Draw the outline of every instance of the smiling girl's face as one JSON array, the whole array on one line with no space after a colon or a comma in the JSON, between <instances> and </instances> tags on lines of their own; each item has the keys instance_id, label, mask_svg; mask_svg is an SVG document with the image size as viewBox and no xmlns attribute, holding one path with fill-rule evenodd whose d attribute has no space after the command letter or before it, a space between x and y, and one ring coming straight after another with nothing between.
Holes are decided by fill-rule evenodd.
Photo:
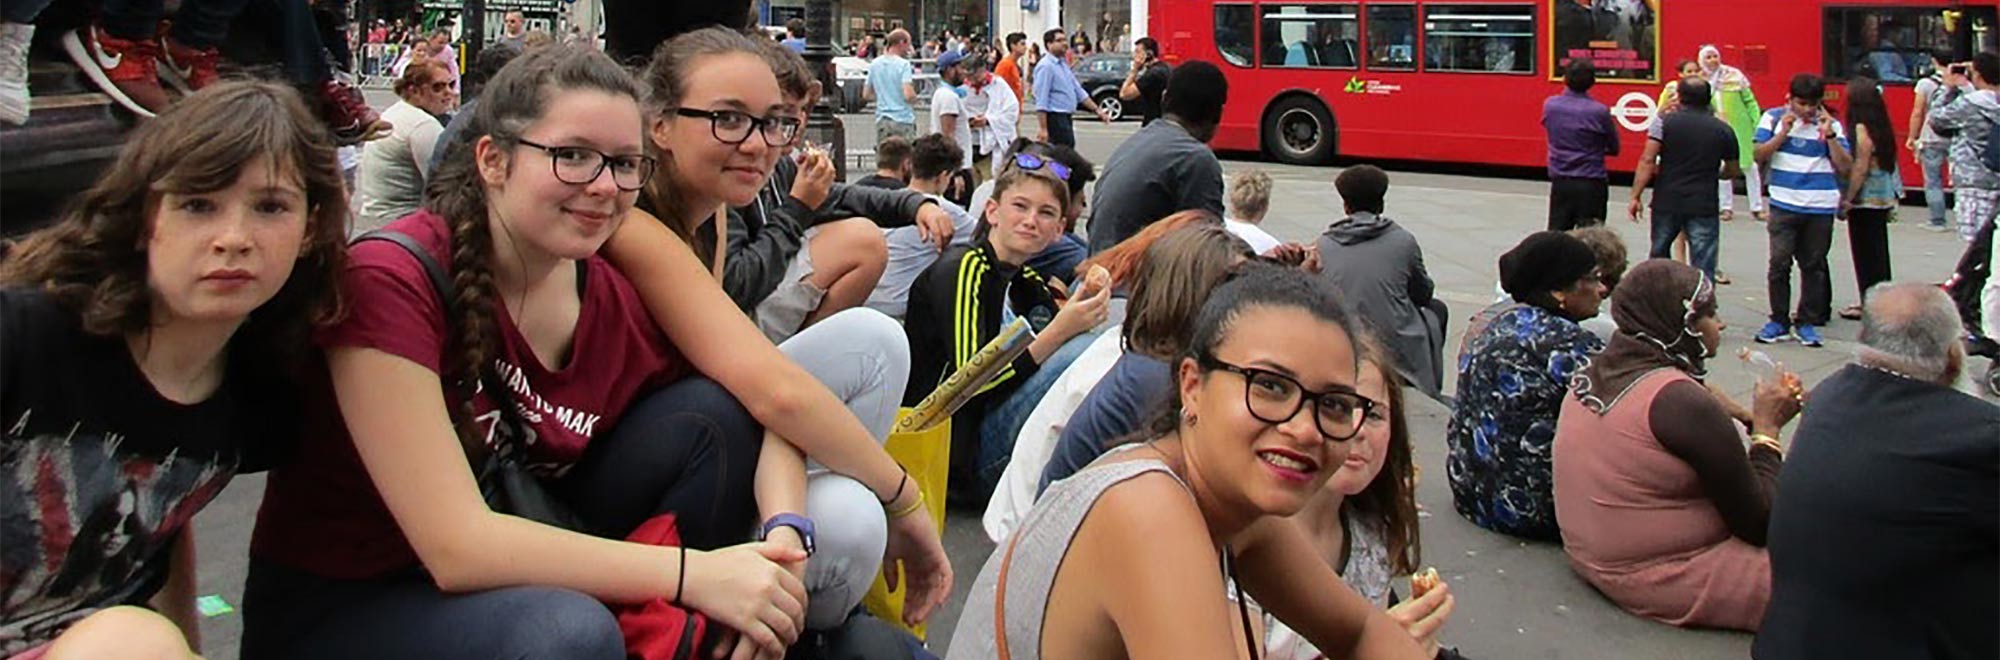
<instances>
[{"instance_id":1,"label":"smiling girl's face","mask_svg":"<svg viewBox=\"0 0 2000 660\"><path fill-rule=\"evenodd\" d=\"M763 119L791 116L770 63L751 52L730 52L699 58L688 65L684 80L685 92L678 108L696 111L730 113L721 118L679 116L674 108L668 108L654 126L651 136L655 146L663 155L662 170L673 174L673 184L687 200L711 200L734 207L751 204L770 176L783 149L771 146L758 129L737 144L729 144L716 137L716 133L731 134L728 130L717 130L716 122L726 123L746 117Z\"/></svg>"}]
</instances>

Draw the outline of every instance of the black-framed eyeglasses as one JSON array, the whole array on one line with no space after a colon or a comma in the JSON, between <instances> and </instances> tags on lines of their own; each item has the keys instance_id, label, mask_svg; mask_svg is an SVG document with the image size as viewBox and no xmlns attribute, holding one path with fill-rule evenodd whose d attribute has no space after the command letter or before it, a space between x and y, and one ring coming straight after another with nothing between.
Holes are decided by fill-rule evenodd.
<instances>
[{"instance_id":1,"label":"black-framed eyeglasses","mask_svg":"<svg viewBox=\"0 0 2000 660\"><path fill-rule=\"evenodd\" d=\"M717 140L730 145L738 145L748 140L753 132L761 132L767 146L780 147L791 144L802 128L802 121L794 116L755 117L747 113L733 110L703 110L687 108L673 108L673 114L683 117L709 119L712 134Z\"/></svg>"},{"instance_id":2,"label":"black-framed eyeglasses","mask_svg":"<svg viewBox=\"0 0 2000 660\"><path fill-rule=\"evenodd\" d=\"M544 151L549 155L553 173L560 182L575 185L586 184L596 181L608 167L611 171L615 185L621 190L630 192L642 189L655 171L656 163L654 158L642 155L612 155L589 148L574 146L549 146L522 139L515 139L519 144Z\"/></svg>"},{"instance_id":3,"label":"black-framed eyeglasses","mask_svg":"<svg viewBox=\"0 0 2000 660\"><path fill-rule=\"evenodd\" d=\"M1041 170L1045 169L1060 180L1067 182L1071 174L1070 168L1059 162L1031 153L1023 152L1015 154L1014 165L1022 170Z\"/></svg>"},{"instance_id":4,"label":"black-framed eyeglasses","mask_svg":"<svg viewBox=\"0 0 2000 660\"><path fill-rule=\"evenodd\" d=\"M1291 420L1309 400L1313 401L1315 426L1322 436L1333 441L1346 441L1355 437L1365 422L1367 415L1376 405L1373 401L1353 391L1337 390L1317 392L1306 389L1296 379L1270 370L1234 365L1211 356L1200 356L1197 361L1205 368L1230 372L1243 377L1245 381L1245 404L1252 416L1265 423L1278 424Z\"/></svg>"}]
</instances>

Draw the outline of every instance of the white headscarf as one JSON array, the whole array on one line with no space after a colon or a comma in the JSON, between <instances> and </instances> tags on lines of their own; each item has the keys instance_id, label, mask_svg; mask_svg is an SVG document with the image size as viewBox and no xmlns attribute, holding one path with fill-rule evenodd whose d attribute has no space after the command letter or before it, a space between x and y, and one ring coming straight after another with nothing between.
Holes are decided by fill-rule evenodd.
<instances>
[{"instance_id":1,"label":"white headscarf","mask_svg":"<svg viewBox=\"0 0 2000 660\"><path fill-rule=\"evenodd\" d=\"M1711 44L1702 46L1698 53L1698 63L1702 70L1703 75L1716 93L1739 91L1749 87L1749 81L1740 69L1721 62L1721 54L1718 48ZM1715 55L1717 64L1711 69L1706 61L1711 53Z\"/></svg>"}]
</instances>

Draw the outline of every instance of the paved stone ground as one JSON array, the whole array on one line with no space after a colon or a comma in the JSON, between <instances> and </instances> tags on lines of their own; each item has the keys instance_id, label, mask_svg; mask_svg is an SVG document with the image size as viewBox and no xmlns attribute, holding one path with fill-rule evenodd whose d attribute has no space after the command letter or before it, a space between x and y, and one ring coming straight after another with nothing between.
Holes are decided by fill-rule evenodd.
<instances>
[{"instance_id":1,"label":"paved stone ground","mask_svg":"<svg viewBox=\"0 0 2000 660\"><path fill-rule=\"evenodd\" d=\"M1474 527L1452 512L1443 467L1447 406L1413 395L1409 416L1423 479L1419 488L1425 563L1437 567L1458 594L1458 610L1443 636L1474 658L1618 658L1632 660L1748 657L1750 634L1679 629L1627 615L1570 572L1559 545L1524 543ZM1441 299L1449 301L1454 322L1446 355L1455 355L1466 317L1493 299L1497 255L1545 224L1546 182L1408 171L1407 166L1392 166L1388 214L1418 236ZM260 476L239 479L198 519L202 594L217 594L236 604L242 589L245 547L264 479ZM1763 227L1741 212L1739 220L1723 225L1720 263L1738 282L1721 288L1725 355L1746 344L1765 314L1762 279L1765 245ZM1267 229L1284 240L1308 240L1341 215L1331 183L1337 168L1287 166L1233 158L1224 161L1227 172L1255 166L1269 171L1277 182ZM1894 262L1899 278L1937 282L1950 270L1963 247L1950 235L1924 232L1908 220L1922 217L1921 208L1905 207L1890 233ZM948 520L945 539L958 576L955 598L934 619L933 648L942 652L971 583L992 548L974 516L955 515ZM1838 320L1825 329L1828 347L1813 350L1790 343L1763 349L1814 384L1848 361L1859 324ZM1078 122L1084 155L1101 164L1136 125ZM235 658L241 614L229 613L204 621L208 658ZM1857 300L1845 236L1836 239L1831 261L1837 307ZM1746 402L1753 377L1729 360L1718 359L1710 378ZM1645 227L1623 221L1622 205L1610 210L1636 261L1646 255ZM872 123L865 115L846 117L850 146L872 142ZM1627 199L1625 190L1613 189L1613 201Z\"/></svg>"}]
</instances>

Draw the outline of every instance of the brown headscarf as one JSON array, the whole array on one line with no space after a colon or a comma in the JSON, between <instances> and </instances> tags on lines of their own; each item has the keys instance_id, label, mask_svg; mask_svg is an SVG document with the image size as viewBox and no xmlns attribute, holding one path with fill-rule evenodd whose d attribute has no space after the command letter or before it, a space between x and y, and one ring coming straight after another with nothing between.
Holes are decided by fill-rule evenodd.
<instances>
[{"instance_id":1,"label":"brown headscarf","mask_svg":"<svg viewBox=\"0 0 2000 660\"><path fill-rule=\"evenodd\" d=\"M1619 329L1605 349L1571 380L1572 393L1592 411L1602 415L1642 377L1660 368L1680 369L1697 379L1705 377L1706 348L1695 326L1697 320L1713 312L1716 304L1713 284L1698 269L1668 259L1651 259L1631 268L1612 295L1611 314Z\"/></svg>"}]
</instances>

